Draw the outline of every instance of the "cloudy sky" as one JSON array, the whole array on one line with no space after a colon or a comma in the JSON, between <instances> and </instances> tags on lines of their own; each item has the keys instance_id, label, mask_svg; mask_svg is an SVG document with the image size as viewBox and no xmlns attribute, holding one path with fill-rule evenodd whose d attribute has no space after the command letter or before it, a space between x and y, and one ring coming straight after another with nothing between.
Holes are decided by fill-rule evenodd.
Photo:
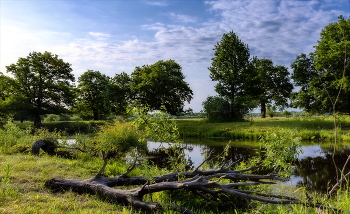
<instances>
[{"instance_id":1,"label":"cloudy sky","mask_svg":"<svg viewBox=\"0 0 350 214\"><path fill-rule=\"evenodd\" d=\"M88 69L99 71L111 77L120 72L132 73L135 67L154 63L160 60L173 59L181 65L187 81L194 93L194 99L187 106L198 112L202 109L202 102L210 95L215 95L214 88L215 82L210 81L208 68L211 63L214 45L221 40L222 34L232 31L236 33L241 40L249 46L251 55L260 58L272 59L275 64L289 66L300 53L308 53L312 51L318 40L320 31L328 24L337 21L340 14L349 19L350 13L350 0L320 0L316 1L308 0L297 1L291 0L220 0L216 1L190 0L71 0L64 1L58 0L0 0L0 43L0 71L6 73L5 66L16 63L19 57L26 57L31 51L41 52L48 51L59 56L72 65L76 79Z\"/></svg>"}]
</instances>

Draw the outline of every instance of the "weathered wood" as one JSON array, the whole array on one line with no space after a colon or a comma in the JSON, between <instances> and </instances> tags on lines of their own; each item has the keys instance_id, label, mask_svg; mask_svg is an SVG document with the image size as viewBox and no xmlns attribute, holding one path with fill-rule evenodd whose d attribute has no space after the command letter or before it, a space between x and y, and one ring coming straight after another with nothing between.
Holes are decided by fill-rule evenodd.
<instances>
[{"instance_id":1,"label":"weathered wood","mask_svg":"<svg viewBox=\"0 0 350 214\"><path fill-rule=\"evenodd\" d=\"M55 150L57 149L55 148L61 148L78 150L82 152L86 152L85 151L79 148L75 147L70 147L58 146L58 144L57 143L45 140L36 140L32 145L31 149L31 153L34 155L39 155L40 151L41 148L42 150L50 155L54 155L56 154Z\"/></svg>"},{"instance_id":2,"label":"weathered wood","mask_svg":"<svg viewBox=\"0 0 350 214\"><path fill-rule=\"evenodd\" d=\"M236 188L240 186L245 186L258 185L264 183L274 184L273 180L280 180L283 179L274 174L266 175L258 175L242 174L238 171L223 168L218 170L209 170L203 171L197 170L190 172L175 172L159 176L153 177L151 185L144 176L132 177L128 177L125 172L120 176L110 178L98 176L88 179L83 180L75 179L53 178L45 183L46 187L55 190L66 190L70 189L80 193L87 193L97 195L112 202L119 203L146 211L153 212L163 212L163 205L156 202L146 202L142 200L144 195L167 190L185 189L193 191L209 202L221 203L217 200L221 194L237 196L247 200L254 200L266 203L281 204L305 204L312 207L326 208L321 204L315 204L311 202L305 202L293 197L268 194L250 191L243 191ZM165 206L187 213L194 213L186 208L170 205ZM112 188L118 186L125 186L128 185L139 185L139 187L127 190ZM229 182L219 183L226 178ZM213 200L204 195L209 193ZM179 178L184 178L188 180L180 181Z\"/></svg>"},{"instance_id":3,"label":"weathered wood","mask_svg":"<svg viewBox=\"0 0 350 214\"><path fill-rule=\"evenodd\" d=\"M57 147L56 143L50 141L42 140L38 140L34 142L32 146L31 153L34 155L39 155L40 149L41 149L50 155L53 155L55 152L55 148Z\"/></svg>"}]
</instances>

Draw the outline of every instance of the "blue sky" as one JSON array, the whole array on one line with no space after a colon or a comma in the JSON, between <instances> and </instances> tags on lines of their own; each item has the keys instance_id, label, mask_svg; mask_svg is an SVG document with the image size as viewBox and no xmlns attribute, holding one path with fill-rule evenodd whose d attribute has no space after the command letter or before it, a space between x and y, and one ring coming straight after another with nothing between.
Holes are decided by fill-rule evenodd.
<instances>
[{"instance_id":1,"label":"blue sky","mask_svg":"<svg viewBox=\"0 0 350 214\"><path fill-rule=\"evenodd\" d=\"M318 40L320 31L328 24L337 21L340 14L349 19L350 13L350 0L297 1L291 0L249 0L245 1L223 0L216 1L188 0L86 0L71 0L67 1L55 0L0 0L0 50L0 71L6 73L5 66L16 63L19 57L26 57L31 51L41 52L48 51L59 56L72 65L76 79L88 69L99 71L112 77L117 73L125 72L129 74L133 72L135 67L154 63L160 60L173 59L182 66L182 71L194 93L194 99L186 107L198 112L202 109L202 102L210 95L215 95L214 87L215 83L210 80L208 68L211 63L214 45L221 40L222 34L233 30L244 43L248 44L251 55L260 58L272 59L275 64L289 67L299 53L308 53L312 51Z\"/></svg>"}]
</instances>

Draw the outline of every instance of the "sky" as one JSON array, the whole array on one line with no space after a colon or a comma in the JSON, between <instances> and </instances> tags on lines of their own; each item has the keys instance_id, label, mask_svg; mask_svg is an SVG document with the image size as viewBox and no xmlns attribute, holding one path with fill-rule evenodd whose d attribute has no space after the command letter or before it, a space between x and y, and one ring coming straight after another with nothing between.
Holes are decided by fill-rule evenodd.
<instances>
[{"instance_id":1,"label":"sky","mask_svg":"<svg viewBox=\"0 0 350 214\"><path fill-rule=\"evenodd\" d=\"M249 47L251 56L270 59L277 65L283 65L289 67L299 53L311 53L319 38L320 31L327 25L338 20L341 14L348 20L350 13L350 0L304 0L300 1L290 0L219 0L215 1L193 0L40 0L0 0L0 72L6 74L6 66L17 62L18 58L26 57L32 52L43 52L48 51L71 64L76 79L87 70L99 71L111 77L118 73L124 72L131 74L137 66L150 65L160 60L174 60L182 66L182 72L186 76L185 80L193 91L194 97L190 103L186 103L185 108L191 108L196 112L202 111L202 103L209 96L217 95L214 89L216 83L210 79L208 67L210 67L214 47L221 39L223 34L232 31Z\"/></svg>"}]
</instances>

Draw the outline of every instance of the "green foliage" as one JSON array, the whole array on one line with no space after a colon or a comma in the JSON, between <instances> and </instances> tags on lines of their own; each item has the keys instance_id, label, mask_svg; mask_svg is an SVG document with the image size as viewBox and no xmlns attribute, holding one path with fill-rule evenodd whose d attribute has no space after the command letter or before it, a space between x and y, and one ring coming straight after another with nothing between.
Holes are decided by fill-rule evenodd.
<instances>
[{"instance_id":1,"label":"green foliage","mask_svg":"<svg viewBox=\"0 0 350 214\"><path fill-rule=\"evenodd\" d=\"M132 80L131 78L127 73L123 72L120 74L115 74L115 76L109 80L111 84L110 84L107 92L108 94L109 100L108 100L110 111L116 115L127 115L128 113L128 109L129 105L132 101L132 96L131 85L130 87Z\"/></svg>"},{"instance_id":2,"label":"green foliage","mask_svg":"<svg viewBox=\"0 0 350 214\"><path fill-rule=\"evenodd\" d=\"M120 122L115 122L114 124L102 126L96 136L88 140L87 144L85 145L93 151L97 152L101 154L108 154L117 157L122 157L127 152L133 150L131 149L136 149L140 151L144 151L147 147L146 142L142 138L142 134L140 130L135 126L129 123L125 122L124 123Z\"/></svg>"},{"instance_id":3,"label":"green foliage","mask_svg":"<svg viewBox=\"0 0 350 214\"><path fill-rule=\"evenodd\" d=\"M173 115L181 115L184 111L184 102L188 102L192 99L193 93L188 84L184 81L185 77L182 72L181 66L173 60L163 61L161 60L151 65L144 65L141 67L136 67L133 73L131 74L132 82L130 86L135 100L135 105L138 107L148 106L152 110L159 110L161 106L165 106L167 112Z\"/></svg>"},{"instance_id":4,"label":"green foliage","mask_svg":"<svg viewBox=\"0 0 350 214\"><path fill-rule=\"evenodd\" d=\"M53 112L58 113L65 112L67 107L73 105L74 95L71 82L73 82L74 78L70 64L65 62L56 55L53 55L48 52L43 53L31 52L27 58L19 58L16 64L11 64L10 66L6 66L7 72L13 75L11 91L13 93L5 95L5 102L9 102L7 106L14 106L17 108L9 109L13 112L19 112L22 114L28 114L33 116L35 126L40 127L41 123L40 115Z\"/></svg>"},{"instance_id":5,"label":"green foliage","mask_svg":"<svg viewBox=\"0 0 350 214\"><path fill-rule=\"evenodd\" d=\"M286 177L290 177L291 167L291 163L303 152L300 143L300 139L297 135L297 131L286 130L282 133L270 133L266 135L261 139L262 143L261 147L264 153L263 166L270 168L276 171L280 175Z\"/></svg>"},{"instance_id":6,"label":"green foliage","mask_svg":"<svg viewBox=\"0 0 350 214\"><path fill-rule=\"evenodd\" d=\"M59 138L61 140L65 138L65 133L63 133L60 131L55 131L57 130L52 131L52 132L47 129L43 128L39 129L37 129L36 128L34 137L38 140L38 139L47 141L55 143L58 143Z\"/></svg>"},{"instance_id":7,"label":"green foliage","mask_svg":"<svg viewBox=\"0 0 350 214\"><path fill-rule=\"evenodd\" d=\"M144 137L150 140L158 142L162 142L173 143L178 141L180 135L175 120L166 113L165 112L164 106L161 106L162 110L155 111L153 112L149 112L149 108L146 107L144 108L135 109L135 114L136 112L137 119L133 121L133 124L139 126L143 126L144 130Z\"/></svg>"},{"instance_id":8,"label":"green foliage","mask_svg":"<svg viewBox=\"0 0 350 214\"><path fill-rule=\"evenodd\" d=\"M84 73L78 78L77 97L77 102L75 108L75 112L77 112L86 115L94 115L94 120L98 120L100 114L104 114L109 112L108 98L109 99L107 91L109 86L109 77L103 74L98 71L89 70Z\"/></svg>"},{"instance_id":9,"label":"green foliage","mask_svg":"<svg viewBox=\"0 0 350 214\"><path fill-rule=\"evenodd\" d=\"M282 112L282 115L286 117L289 117L293 114L289 111L286 110Z\"/></svg>"},{"instance_id":10,"label":"green foliage","mask_svg":"<svg viewBox=\"0 0 350 214\"><path fill-rule=\"evenodd\" d=\"M60 116L58 115L52 114L48 114L47 117L44 118L44 122L48 122L59 121L60 120Z\"/></svg>"},{"instance_id":11,"label":"green foliage","mask_svg":"<svg viewBox=\"0 0 350 214\"><path fill-rule=\"evenodd\" d=\"M34 142L34 138L29 133L31 132L31 128L26 129L28 130L23 130L21 129L9 120L6 124L5 124L3 129L0 129L0 153L4 153L7 154L20 151L21 150L25 147L31 146L30 145Z\"/></svg>"},{"instance_id":12,"label":"green foliage","mask_svg":"<svg viewBox=\"0 0 350 214\"><path fill-rule=\"evenodd\" d=\"M266 111L267 115L271 117L271 118L275 116L277 111L277 110L276 106L273 106L269 104L266 106Z\"/></svg>"},{"instance_id":13,"label":"green foliage","mask_svg":"<svg viewBox=\"0 0 350 214\"><path fill-rule=\"evenodd\" d=\"M219 96L209 96L203 103L203 109L205 117L205 119L209 122L227 122L232 121L231 117L230 116L231 112L230 109L231 105L229 100L226 98Z\"/></svg>"},{"instance_id":14,"label":"green foliage","mask_svg":"<svg viewBox=\"0 0 350 214\"><path fill-rule=\"evenodd\" d=\"M296 60L291 66L294 71L292 77L296 85L301 87L300 91L293 95L293 107L297 107L304 108L306 111L314 113L316 112L320 113L331 112L340 112L349 114L350 104L350 89L349 85L350 65L350 19L344 19L344 17L340 16L338 22L332 23L326 26L322 31L320 35L320 39L315 47L315 51L307 56L304 54L297 56Z\"/></svg>"},{"instance_id":15,"label":"green foliage","mask_svg":"<svg viewBox=\"0 0 350 214\"><path fill-rule=\"evenodd\" d=\"M143 126L144 133L144 137L152 141L164 143L167 143L167 146L161 145L159 149L166 153L168 157L168 168L177 171L185 171L189 164L187 156L184 151L184 149L180 143L179 139L180 135L177 125L176 121L165 112L165 107L161 107L163 111L148 112L149 108L137 109L136 110L138 118L132 122L134 124Z\"/></svg>"},{"instance_id":16,"label":"green foliage","mask_svg":"<svg viewBox=\"0 0 350 214\"><path fill-rule=\"evenodd\" d=\"M283 108L288 106L288 99L293 89L293 85L289 78L289 73L286 67L278 65L273 65L272 60L268 59L260 59L254 58L252 63L257 73L256 80L257 82L255 87L257 87L256 93L257 98L259 102L261 109L261 117L265 119L266 109L266 104L270 104L274 100L274 105Z\"/></svg>"},{"instance_id":17,"label":"green foliage","mask_svg":"<svg viewBox=\"0 0 350 214\"><path fill-rule=\"evenodd\" d=\"M229 112L230 110L229 119L232 121L242 120L245 114L247 114L251 108L253 108L250 95L252 92L254 84L253 83L255 75L254 70L250 63L250 55L248 46L241 41L235 33L231 31L230 33L224 34L220 42L214 47L214 59L213 57L211 67L209 67L210 77L213 81L218 81L215 87L215 91L222 97L230 101L230 105Z\"/></svg>"}]
</instances>

